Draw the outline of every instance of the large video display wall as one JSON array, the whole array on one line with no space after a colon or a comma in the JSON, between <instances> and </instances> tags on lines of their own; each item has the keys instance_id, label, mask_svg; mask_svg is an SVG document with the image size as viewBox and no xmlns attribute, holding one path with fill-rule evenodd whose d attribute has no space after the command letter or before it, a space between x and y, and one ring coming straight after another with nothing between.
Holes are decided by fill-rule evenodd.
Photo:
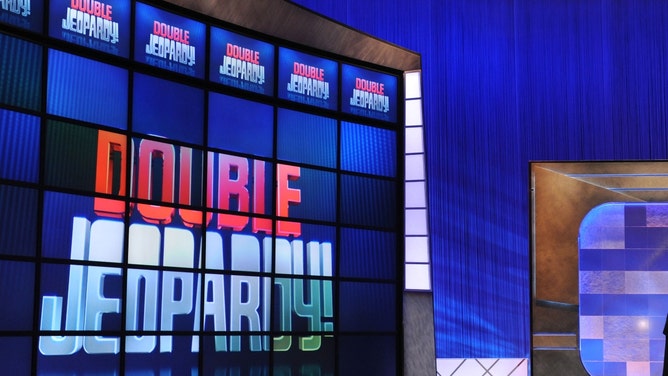
<instances>
[{"instance_id":1,"label":"large video display wall","mask_svg":"<svg viewBox=\"0 0 668 376\"><path fill-rule=\"evenodd\" d=\"M401 323L403 196L401 156L403 149L398 73L294 45L159 3L124 0L0 0L0 307L0 359L7 374L18 375L401 375Z\"/></svg>"}]
</instances>

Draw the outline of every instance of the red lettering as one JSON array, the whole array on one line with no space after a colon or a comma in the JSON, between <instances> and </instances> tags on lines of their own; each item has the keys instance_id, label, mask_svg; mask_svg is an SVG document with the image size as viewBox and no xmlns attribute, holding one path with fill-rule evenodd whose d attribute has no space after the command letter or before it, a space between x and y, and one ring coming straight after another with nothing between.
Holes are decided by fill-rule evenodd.
<instances>
[{"instance_id":1,"label":"red lettering","mask_svg":"<svg viewBox=\"0 0 668 376\"><path fill-rule=\"evenodd\" d=\"M254 162L254 177L253 190L254 194L253 199L253 213L258 214L265 214L265 162L256 160ZM252 223L252 231L255 233L262 231L268 234L272 234L272 224L270 219L264 218L253 218Z\"/></svg>"},{"instance_id":2,"label":"red lettering","mask_svg":"<svg viewBox=\"0 0 668 376\"><path fill-rule=\"evenodd\" d=\"M154 200L158 199L168 203L174 203L175 152L173 146L161 142L150 140L142 140L139 147L139 161L137 195L139 199ZM156 224L170 224L174 212L174 208L165 206L145 204L138 204L137 209L146 222ZM161 197L157 198L152 196L158 193L152 185L153 178L160 178L160 176L153 176L159 172L154 170L154 162L157 165L162 164L162 177L161 181L162 185Z\"/></svg>"},{"instance_id":3,"label":"red lettering","mask_svg":"<svg viewBox=\"0 0 668 376\"><path fill-rule=\"evenodd\" d=\"M126 194L126 162L127 138L123 135L100 130L98 134L95 192L123 196ZM125 206L123 201L105 198L97 197L94 200L94 211L97 215L115 218L122 218L125 214Z\"/></svg>"},{"instance_id":4,"label":"red lettering","mask_svg":"<svg viewBox=\"0 0 668 376\"><path fill-rule=\"evenodd\" d=\"M154 21L153 30L153 34L172 40L188 45L189 43L189 31L157 21Z\"/></svg>"},{"instance_id":5,"label":"red lettering","mask_svg":"<svg viewBox=\"0 0 668 376\"><path fill-rule=\"evenodd\" d=\"M259 52L246 48L241 47L227 42L226 51L226 55L240 60L249 62L255 64L259 64Z\"/></svg>"},{"instance_id":6,"label":"red lettering","mask_svg":"<svg viewBox=\"0 0 668 376\"><path fill-rule=\"evenodd\" d=\"M192 148L182 147L180 151L180 168L179 203L186 205L193 205L191 196L192 188ZM179 209L179 214L186 227L202 227L202 211L187 209ZM207 178L207 207L212 207L213 195L212 197L213 185L213 166L210 162L208 165ZM205 226L209 224L212 218L212 213L208 212L205 219L206 223ZM213 154L209 152L209 157Z\"/></svg>"},{"instance_id":7,"label":"red lettering","mask_svg":"<svg viewBox=\"0 0 668 376\"><path fill-rule=\"evenodd\" d=\"M355 83L355 87L356 89L381 95L384 95L384 84L363 79L359 78L356 78Z\"/></svg>"},{"instance_id":8,"label":"red lettering","mask_svg":"<svg viewBox=\"0 0 668 376\"><path fill-rule=\"evenodd\" d=\"M263 232L270 235L273 231L272 222L266 212L266 162L252 159L252 188L250 180L249 158L208 152L206 176L206 208L202 209L179 208L178 213L186 227L206 227L213 218L213 213L201 211L213 207L216 195L218 209L228 212L217 214L217 227L238 231L244 230L249 223L250 205L253 213L261 216L252 218L251 228L254 233ZM175 204L176 174L176 153L174 145L152 140L141 140L136 161L137 172L127 174L127 136L105 131L98 131L95 190L101 194L125 196L127 175L135 175L137 180L135 196L143 200L161 201L167 204ZM276 222L276 236L301 236L301 223L289 221L290 207L301 203L301 190L289 186L300 177L300 167L278 164L276 180L277 189L276 204L276 215L283 219ZM203 203L193 201L193 185L193 176L199 178L193 159L193 148L179 147L178 201L180 205L198 206ZM167 225L172 222L176 209L170 206L141 203L136 205L139 213L147 223ZM115 218L122 218L127 215L125 201L98 197L93 203L96 215ZM214 191L214 166L217 158L218 169L217 195Z\"/></svg>"},{"instance_id":9,"label":"red lettering","mask_svg":"<svg viewBox=\"0 0 668 376\"><path fill-rule=\"evenodd\" d=\"M298 62L294 62L293 67L293 73L302 76L309 78L316 79L314 80L324 81L324 69L306 65Z\"/></svg>"},{"instance_id":10,"label":"red lettering","mask_svg":"<svg viewBox=\"0 0 668 376\"><path fill-rule=\"evenodd\" d=\"M283 217L289 217L289 205L298 205L301 201L301 190L289 187L289 182L296 180L300 177L300 167L278 164L277 167L277 181L278 185L276 201L277 215ZM278 221L276 233L279 236L293 236L297 237L301 235L301 224L297 222L283 221Z\"/></svg>"},{"instance_id":11,"label":"red lettering","mask_svg":"<svg viewBox=\"0 0 668 376\"><path fill-rule=\"evenodd\" d=\"M111 13L112 15L112 6L103 3L98 1L84 0L70 0L70 8L77 10L108 20L112 20Z\"/></svg>"},{"instance_id":12,"label":"red lettering","mask_svg":"<svg viewBox=\"0 0 668 376\"><path fill-rule=\"evenodd\" d=\"M220 209L248 212L249 200L249 193L247 188L248 182L248 163L247 159L235 156L220 154L219 159L219 163L218 204ZM228 228L236 231L240 231L245 227L248 222L248 217L239 215L220 213L218 216L218 228ZM231 208L230 201L234 199L237 203L236 208ZM236 177L231 176L236 174Z\"/></svg>"}]
</instances>

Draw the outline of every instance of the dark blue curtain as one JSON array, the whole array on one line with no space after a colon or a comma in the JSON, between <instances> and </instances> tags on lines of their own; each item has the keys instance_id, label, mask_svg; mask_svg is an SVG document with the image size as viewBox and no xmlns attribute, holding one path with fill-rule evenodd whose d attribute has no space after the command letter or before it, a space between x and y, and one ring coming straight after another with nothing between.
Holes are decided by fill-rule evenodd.
<instances>
[{"instance_id":1,"label":"dark blue curtain","mask_svg":"<svg viewBox=\"0 0 668 376\"><path fill-rule=\"evenodd\" d=\"M341 0L334 2L300 0L295 2L360 30L420 53L423 60L427 160L432 246L437 357L528 357L530 353L529 314L530 280L528 162L534 160L650 160L667 158L668 72L668 2L661 0L514 0L363 0Z\"/></svg>"}]
</instances>

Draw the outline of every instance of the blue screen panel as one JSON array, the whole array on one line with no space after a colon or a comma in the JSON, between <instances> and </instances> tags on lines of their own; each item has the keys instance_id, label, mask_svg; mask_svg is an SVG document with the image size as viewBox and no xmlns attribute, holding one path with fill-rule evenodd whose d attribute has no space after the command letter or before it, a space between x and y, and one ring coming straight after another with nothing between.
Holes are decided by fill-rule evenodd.
<instances>
[{"instance_id":1,"label":"blue screen panel","mask_svg":"<svg viewBox=\"0 0 668 376\"><path fill-rule=\"evenodd\" d=\"M392 122L396 122L397 118L397 77L344 64L342 67L342 111L348 113L355 115Z\"/></svg>"},{"instance_id":2,"label":"blue screen panel","mask_svg":"<svg viewBox=\"0 0 668 376\"><path fill-rule=\"evenodd\" d=\"M134 138L132 144L133 150L132 154L134 163L133 167L135 171L134 189L131 195L140 199L159 201L171 204L178 204L201 206L203 202L203 185L205 173L203 166L204 162L204 155L202 151L194 148L151 139ZM170 224L174 218L175 210L165 212L150 210L140 210L141 214L145 214L149 221L156 221L163 224ZM211 195L211 187L207 186L207 190ZM143 209L148 207L143 205L138 207ZM214 169L210 168L208 174Z\"/></svg>"},{"instance_id":3,"label":"blue screen panel","mask_svg":"<svg viewBox=\"0 0 668 376\"><path fill-rule=\"evenodd\" d=\"M23 376L27 376L31 375L32 342L32 337L0 337L0 360L3 364L3 371L10 375Z\"/></svg>"},{"instance_id":4,"label":"blue screen panel","mask_svg":"<svg viewBox=\"0 0 668 376\"><path fill-rule=\"evenodd\" d=\"M211 92L209 98L209 115L208 142L210 147L267 157L273 156L273 107L243 99Z\"/></svg>"},{"instance_id":5,"label":"blue screen panel","mask_svg":"<svg viewBox=\"0 0 668 376\"><path fill-rule=\"evenodd\" d=\"M267 215L273 213L273 197L272 193L273 181L273 165L268 162L220 153L209 153L209 166L212 170L213 178L212 188L213 204L206 204L210 207L226 211ZM233 228L239 231L250 224L248 216L238 216L234 214L227 215L222 213L214 216L216 225L220 228ZM263 227L271 227L267 225Z\"/></svg>"},{"instance_id":6,"label":"blue screen panel","mask_svg":"<svg viewBox=\"0 0 668 376\"><path fill-rule=\"evenodd\" d=\"M209 79L214 82L220 83L224 85L248 91L266 95L273 95L274 81L274 46L264 42L242 36L216 27L211 27L211 46L210 51L211 57Z\"/></svg>"},{"instance_id":7,"label":"blue screen panel","mask_svg":"<svg viewBox=\"0 0 668 376\"><path fill-rule=\"evenodd\" d=\"M121 375L120 358L120 354L88 354L84 351L82 346L76 346L77 351L73 355L61 356L48 355L38 352L37 361L37 375L43 375L94 376ZM83 336L67 335L67 339L73 338L82 344L86 342L89 347L103 339L112 341L114 345L119 336ZM46 341L55 342L61 337L57 337L52 341L50 336L41 336Z\"/></svg>"},{"instance_id":8,"label":"blue screen panel","mask_svg":"<svg viewBox=\"0 0 668 376\"><path fill-rule=\"evenodd\" d=\"M156 344L156 348L151 352L141 353L130 353L126 355L125 362L125 375L161 375L165 374L174 375L198 375L198 357L199 353L190 351L193 341L198 342L198 338L192 335L188 336L168 335L170 336L146 336ZM170 340L172 347L172 352L166 353L172 356L166 356L158 351L159 342L164 342ZM174 356L176 352L179 356ZM127 339L132 338L128 335Z\"/></svg>"},{"instance_id":9,"label":"blue screen panel","mask_svg":"<svg viewBox=\"0 0 668 376\"><path fill-rule=\"evenodd\" d=\"M45 192L44 197L44 205L42 243L42 253L44 257L50 257L68 259L83 259L83 250L72 249L73 239L85 238L89 232L90 222L96 218L93 209L93 198L91 197L53 192Z\"/></svg>"},{"instance_id":10,"label":"blue screen panel","mask_svg":"<svg viewBox=\"0 0 668 376\"><path fill-rule=\"evenodd\" d=\"M336 232L335 227L301 223L301 240L304 245L305 259L304 269L308 275L327 276L331 277L336 274L336 269L337 261L335 256L336 244Z\"/></svg>"},{"instance_id":11,"label":"blue screen panel","mask_svg":"<svg viewBox=\"0 0 668 376\"><path fill-rule=\"evenodd\" d=\"M22 1L4 1L0 2L0 23L36 32L41 32L43 26L44 0L24 0Z\"/></svg>"},{"instance_id":12,"label":"blue screen panel","mask_svg":"<svg viewBox=\"0 0 668 376\"><path fill-rule=\"evenodd\" d=\"M331 110L337 110L338 86L338 66L336 62L284 48L279 48L278 86L278 96L283 99Z\"/></svg>"},{"instance_id":13,"label":"blue screen panel","mask_svg":"<svg viewBox=\"0 0 668 376\"><path fill-rule=\"evenodd\" d=\"M39 153L40 121L37 117L11 111L0 109L0 178L31 182L37 182L39 171Z\"/></svg>"},{"instance_id":14,"label":"blue screen panel","mask_svg":"<svg viewBox=\"0 0 668 376\"><path fill-rule=\"evenodd\" d=\"M0 254L11 255L30 256L34 256L36 252L37 228L37 215L38 195L36 190L3 185L0 185Z\"/></svg>"},{"instance_id":15,"label":"blue screen panel","mask_svg":"<svg viewBox=\"0 0 668 376\"><path fill-rule=\"evenodd\" d=\"M274 281L273 324L276 331L283 332L296 332L305 333L303 337L310 337L297 341L296 335L293 340L286 338L277 340L274 344L274 351L289 351L299 349L306 351L320 351L323 347L323 338L319 335L314 339L311 333L332 333L334 326L334 295L333 282L330 280L277 277Z\"/></svg>"},{"instance_id":16,"label":"blue screen panel","mask_svg":"<svg viewBox=\"0 0 668 376\"><path fill-rule=\"evenodd\" d=\"M33 263L9 261L0 261L0 300L7 303L0 305L0 330L7 331L28 331L33 329L34 297L35 266Z\"/></svg>"},{"instance_id":17,"label":"blue screen panel","mask_svg":"<svg viewBox=\"0 0 668 376\"><path fill-rule=\"evenodd\" d=\"M130 0L107 0L103 2L92 0L51 0L49 12L49 36L71 43L107 53L116 56L129 57L130 35L130 22L131 4Z\"/></svg>"},{"instance_id":18,"label":"blue screen panel","mask_svg":"<svg viewBox=\"0 0 668 376\"><path fill-rule=\"evenodd\" d=\"M341 219L344 223L349 224L363 225L386 228L393 228L396 224L397 188L395 182L379 180L354 176L341 175L341 202L340 206L341 214Z\"/></svg>"},{"instance_id":19,"label":"blue screen panel","mask_svg":"<svg viewBox=\"0 0 668 376\"><path fill-rule=\"evenodd\" d=\"M298 203L290 203L288 213L288 218L320 220L333 222L336 218L336 176L334 173L304 168L296 168L300 171L299 176L287 182L288 188L298 190L302 193ZM282 166L279 166L279 185L283 186L280 170ZM280 199L278 205L281 205Z\"/></svg>"},{"instance_id":20,"label":"blue screen panel","mask_svg":"<svg viewBox=\"0 0 668 376\"><path fill-rule=\"evenodd\" d=\"M47 87L47 111L51 114L117 128L122 129L127 129L128 91L128 74L124 69L55 50L49 50L48 59L49 57Z\"/></svg>"},{"instance_id":21,"label":"blue screen panel","mask_svg":"<svg viewBox=\"0 0 668 376\"><path fill-rule=\"evenodd\" d=\"M33 110L39 110L41 101L42 65L42 47L19 39L0 34L0 103L21 107Z\"/></svg>"},{"instance_id":22,"label":"blue screen panel","mask_svg":"<svg viewBox=\"0 0 668 376\"><path fill-rule=\"evenodd\" d=\"M340 233L341 239L340 248L340 264L341 266L340 275L344 277L368 278L383 279L396 279L397 246L397 238L396 233L348 228L342 228Z\"/></svg>"},{"instance_id":23,"label":"blue screen panel","mask_svg":"<svg viewBox=\"0 0 668 376\"><path fill-rule=\"evenodd\" d=\"M140 3L136 3L135 38L135 44L134 59L155 67L172 71L193 77L204 78L206 31L205 24Z\"/></svg>"},{"instance_id":24,"label":"blue screen panel","mask_svg":"<svg viewBox=\"0 0 668 376\"><path fill-rule=\"evenodd\" d=\"M346 332L369 331L394 331L396 328L396 286L392 284L369 283L355 282L341 282L339 285L339 305L338 314L340 330Z\"/></svg>"},{"instance_id":25,"label":"blue screen panel","mask_svg":"<svg viewBox=\"0 0 668 376\"><path fill-rule=\"evenodd\" d=\"M338 346L339 353L338 362L338 375L373 375L392 376L400 374L397 370L396 361L397 363L397 345L395 336L349 336L343 335L339 337Z\"/></svg>"},{"instance_id":26,"label":"blue screen panel","mask_svg":"<svg viewBox=\"0 0 668 376\"><path fill-rule=\"evenodd\" d=\"M292 162L317 165L332 168L336 168L336 144L337 138L336 121L332 119L284 109L278 109L278 158Z\"/></svg>"},{"instance_id":27,"label":"blue screen panel","mask_svg":"<svg viewBox=\"0 0 668 376\"><path fill-rule=\"evenodd\" d=\"M203 140L204 100L204 92L199 89L137 73L134 77L133 104L133 131L171 139L200 144Z\"/></svg>"},{"instance_id":28,"label":"blue screen panel","mask_svg":"<svg viewBox=\"0 0 668 376\"><path fill-rule=\"evenodd\" d=\"M345 170L363 173L392 177L396 176L396 160L397 156L396 133L392 131L348 122L342 122L341 129L341 168Z\"/></svg>"},{"instance_id":29,"label":"blue screen panel","mask_svg":"<svg viewBox=\"0 0 668 376\"><path fill-rule=\"evenodd\" d=\"M610 375L661 374L665 345L664 326L668 309L668 288L665 282L668 274L668 251L665 246L668 241L668 204L662 203L639 204L635 203L610 203L593 208L581 222L579 237L579 257L580 319L579 323L580 355L585 368L592 375Z\"/></svg>"},{"instance_id":30,"label":"blue screen panel","mask_svg":"<svg viewBox=\"0 0 668 376\"><path fill-rule=\"evenodd\" d=\"M204 336L203 341L204 345L203 350L203 371L199 374L210 375L261 375L268 374L270 367L270 352L266 351L256 351L252 352L247 350L231 352L229 347L231 341L247 344L253 340L248 336L226 336ZM271 340L265 336L256 336L261 344L267 343Z\"/></svg>"},{"instance_id":31,"label":"blue screen panel","mask_svg":"<svg viewBox=\"0 0 668 376\"><path fill-rule=\"evenodd\" d=\"M275 262L273 271L279 274L288 274L303 275L323 277L331 277L335 275L336 261L335 257L336 243L336 232L335 227L300 223L301 232L293 238L290 238L279 235L276 241L276 245L274 255ZM327 298L331 299L331 295Z\"/></svg>"},{"instance_id":32,"label":"blue screen panel","mask_svg":"<svg viewBox=\"0 0 668 376\"><path fill-rule=\"evenodd\" d=\"M335 338L331 336L316 335L314 336L294 336L292 341L296 344L289 351L276 351L273 353L274 365L274 375L334 375L335 363ZM303 343L317 343L317 350L305 351L299 351L297 341L306 341Z\"/></svg>"},{"instance_id":33,"label":"blue screen panel","mask_svg":"<svg viewBox=\"0 0 668 376\"><path fill-rule=\"evenodd\" d=\"M90 266L43 263L40 273L41 283L40 287L41 303L39 311L39 324L40 330L49 331L69 331L73 334L83 331L92 331L108 335L121 329L121 315L124 308L120 303L122 299L123 272L121 268L110 266ZM66 344L44 339L40 347L40 351L43 355L60 356L81 352L96 354L112 353L116 346L120 345L119 339L107 340L96 338L84 347L74 346L68 349ZM83 319L76 320L83 313ZM95 295L87 294L95 291Z\"/></svg>"}]
</instances>

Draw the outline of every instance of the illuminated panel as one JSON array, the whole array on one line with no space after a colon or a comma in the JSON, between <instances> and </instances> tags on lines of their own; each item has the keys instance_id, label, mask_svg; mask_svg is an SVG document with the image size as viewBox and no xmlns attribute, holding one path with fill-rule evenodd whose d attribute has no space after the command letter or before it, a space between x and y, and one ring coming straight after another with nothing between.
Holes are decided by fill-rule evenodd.
<instances>
[{"instance_id":1,"label":"illuminated panel","mask_svg":"<svg viewBox=\"0 0 668 376\"><path fill-rule=\"evenodd\" d=\"M279 190L277 196L278 203L277 208L279 217L288 215L293 218L319 220L332 222L336 221L336 175L331 172L286 165L278 165L278 178Z\"/></svg>"},{"instance_id":2,"label":"illuminated panel","mask_svg":"<svg viewBox=\"0 0 668 376\"><path fill-rule=\"evenodd\" d=\"M32 110L39 110L41 106L40 99L41 95L42 75L42 48L37 45L15 38L0 33L0 103L17 106Z\"/></svg>"},{"instance_id":3,"label":"illuminated panel","mask_svg":"<svg viewBox=\"0 0 668 376\"><path fill-rule=\"evenodd\" d=\"M204 123L204 92L199 89L169 81L141 74L134 74L133 107L141 110L133 111L133 122L132 126L134 131L169 139L199 144L203 143Z\"/></svg>"},{"instance_id":4,"label":"illuminated panel","mask_svg":"<svg viewBox=\"0 0 668 376\"><path fill-rule=\"evenodd\" d=\"M617 375L662 374L665 337L663 332L668 308L668 252L665 245L668 240L668 205L659 203L638 204L610 203L593 208L581 222L579 236L579 260L580 312L579 323L580 357L586 370L593 376Z\"/></svg>"},{"instance_id":5,"label":"illuminated panel","mask_svg":"<svg viewBox=\"0 0 668 376\"><path fill-rule=\"evenodd\" d=\"M405 173L405 197L404 201L405 209L405 290L431 291L431 272L428 221L427 192L427 181L425 169L424 127L422 113L421 71L407 72L404 77L405 85Z\"/></svg>"},{"instance_id":6,"label":"illuminated panel","mask_svg":"<svg viewBox=\"0 0 668 376\"><path fill-rule=\"evenodd\" d=\"M39 170L39 143L40 131L39 118L21 113L0 109L0 178L31 182L37 182Z\"/></svg>"},{"instance_id":7,"label":"illuminated panel","mask_svg":"<svg viewBox=\"0 0 668 376\"><path fill-rule=\"evenodd\" d=\"M129 57L130 35L130 22L131 4L130 0L107 0L103 2L95 0L51 0L49 11L49 36L74 44L122 57Z\"/></svg>"},{"instance_id":8,"label":"illuminated panel","mask_svg":"<svg viewBox=\"0 0 668 376\"><path fill-rule=\"evenodd\" d=\"M397 77L373 71L354 66L344 64L342 67L342 80L341 95L342 111L351 114L379 120L394 122L397 120Z\"/></svg>"},{"instance_id":9,"label":"illuminated panel","mask_svg":"<svg viewBox=\"0 0 668 376\"><path fill-rule=\"evenodd\" d=\"M324 58L275 45L252 31L226 30L214 19L181 13L172 5L131 1L49 0L47 20L40 16L41 1L0 3L0 21L13 35L0 34L0 272L0 298L13 303L0 310L0 347L5 373L57 375L124 374L334 375L363 374L398 375L401 323L401 206L402 164L395 155L402 148L396 116L403 111L395 104L381 114L338 111L342 100L340 62L333 57ZM353 67L351 92L396 95L398 76ZM35 10L30 20L18 18L28 4Z\"/></svg>"},{"instance_id":10,"label":"illuminated panel","mask_svg":"<svg viewBox=\"0 0 668 376\"><path fill-rule=\"evenodd\" d=\"M252 92L267 95L273 95L274 81L274 49L273 45L224 30L213 26L211 30L210 67L209 78L212 82L216 82L228 86Z\"/></svg>"},{"instance_id":11,"label":"illuminated panel","mask_svg":"<svg viewBox=\"0 0 668 376\"><path fill-rule=\"evenodd\" d=\"M136 6L135 31L135 42L134 59L152 66L194 77L204 78L205 62L206 29L204 24L196 21L137 2Z\"/></svg>"},{"instance_id":12,"label":"illuminated panel","mask_svg":"<svg viewBox=\"0 0 668 376\"><path fill-rule=\"evenodd\" d=\"M361 331L370 332L384 332L391 331L396 327L395 315L389 314L396 311L396 289L394 285L390 284L371 283L361 282L340 282L340 289L341 298L339 308L339 320L341 327L340 329L345 332L357 332Z\"/></svg>"},{"instance_id":13,"label":"illuminated panel","mask_svg":"<svg viewBox=\"0 0 668 376\"><path fill-rule=\"evenodd\" d=\"M213 221L219 229L230 229L238 231L252 227L252 232L259 232L272 233L272 225L267 219L257 218L250 219L249 213L264 215L273 213L272 207L273 199L271 188L273 165L264 161L252 159L220 153L209 153L208 158L209 174L212 179L207 179L207 191L211 191L206 197L211 197L216 209L222 211L213 215ZM213 207L208 202L206 206Z\"/></svg>"},{"instance_id":14,"label":"illuminated panel","mask_svg":"<svg viewBox=\"0 0 668 376\"><path fill-rule=\"evenodd\" d=\"M334 61L318 57L281 47L279 51L278 86L278 96L283 99L331 110L337 109L338 87L338 64Z\"/></svg>"},{"instance_id":15,"label":"illuminated panel","mask_svg":"<svg viewBox=\"0 0 668 376\"><path fill-rule=\"evenodd\" d=\"M12 359L3 366L3 372L14 375L29 375L31 372L31 359L33 351L32 348L32 339L29 337L7 336L5 337L0 337L0 349L5 359Z\"/></svg>"},{"instance_id":16,"label":"illuminated panel","mask_svg":"<svg viewBox=\"0 0 668 376\"><path fill-rule=\"evenodd\" d=\"M339 375L375 375L392 376L401 374L396 368L396 337L379 335L371 336L349 336L341 335L338 342L339 358L338 356Z\"/></svg>"},{"instance_id":17,"label":"illuminated panel","mask_svg":"<svg viewBox=\"0 0 668 376\"><path fill-rule=\"evenodd\" d=\"M389 232L347 228L341 228L341 256L340 254L341 276L370 279L392 279L396 278L396 261L397 238L395 233Z\"/></svg>"},{"instance_id":18,"label":"illuminated panel","mask_svg":"<svg viewBox=\"0 0 668 376\"><path fill-rule=\"evenodd\" d=\"M34 297L35 265L27 262L0 261L0 298L8 302L12 302L11 309L0 309L0 330L5 331L26 331L32 328L33 315L34 309L33 305Z\"/></svg>"},{"instance_id":19,"label":"illuminated panel","mask_svg":"<svg viewBox=\"0 0 668 376\"><path fill-rule=\"evenodd\" d=\"M0 23L28 30L36 32L40 32L42 31L44 0L24 0L22 1L6 1L0 2Z\"/></svg>"},{"instance_id":20,"label":"illuminated panel","mask_svg":"<svg viewBox=\"0 0 668 376\"><path fill-rule=\"evenodd\" d=\"M138 369L142 374L151 375L159 375L168 371L173 375L191 375L198 374L199 364L198 353L183 352L179 352L179 356L164 356L168 353L153 352L155 353L130 353L125 355L125 375L139 374ZM190 347L193 340L193 336L187 335L173 335L172 339L174 346L185 349Z\"/></svg>"},{"instance_id":21,"label":"illuminated panel","mask_svg":"<svg viewBox=\"0 0 668 376\"><path fill-rule=\"evenodd\" d=\"M99 124L121 129L127 129L128 93L128 73L123 69L74 55L55 50L49 50L48 58L47 101L47 112L51 114Z\"/></svg>"},{"instance_id":22,"label":"illuminated panel","mask_svg":"<svg viewBox=\"0 0 668 376\"><path fill-rule=\"evenodd\" d=\"M354 225L362 225L386 228L393 228L396 224L396 209L393 205L397 199L397 191L396 184L392 181L388 181L362 177L343 175L341 177L341 195L348 198L340 203L341 219L344 223Z\"/></svg>"},{"instance_id":23,"label":"illuminated panel","mask_svg":"<svg viewBox=\"0 0 668 376\"><path fill-rule=\"evenodd\" d=\"M270 369L270 352L237 352L221 351L222 342L227 345L228 336L221 336L205 335L202 340L204 344L203 353L203 370L200 374L208 375L229 374L228 372L234 372L241 375L261 375ZM239 341L243 343L250 343L249 336L243 336ZM262 335L261 340L264 343L268 343L269 339Z\"/></svg>"},{"instance_id":24,"label":"illuminated panel","mask_svg":"<svg viewBox=\"0 0 668 376\"><path fill-rule=\"evenodd\" d=\"M275 351L273 356L275 366L273 367L274 375L294 375L292 369L299 369L305 375L333 375L335 368L335 339L331 336L323 336L321 341L319 350L308 352L300 351L296 348L288 351Z\"/></svg>"},{"instance_id":25,"label":"illuminated panel","mask_svg":"<svg viewBox=\"0 0 668 376\"><path fill-rule=\"evenodd\" d=\"M396 143L396 132L389 130L371 127L353 123L346 122L342 122L341 129L341 168L350 171L392 177L396 176L397 167L396 152L397 148Z\"/></svg>"},{"instance_id":26,"label":"illuminated panel","mask_svg":"<svg viewBox=\"0 0 668 376\"><path fill-rule=\"evenodd\" d=\"M223 149L266 157L273 156L273 107L260 103L217 93L209 93L208 142L210 147Z\"/></svg>"},{"instance_id":27,"label":"illuminated panel","mask_svg":"<svg viewBox=\"0 0 668 376\"><path fill-rule=\"evenodd\" d=\"M4 185L0 185L0 255L34 256L36 254L37 238L36 231L38 220L37 214L38 196L37 190Z\"/></svg>"},{"instance_id":28,"label":"illuminated panel","mask_svg":"<svg viewBox=\"0 0 668 376\"><path fill-rule=\"evenodd\" d=\"M42 234L42 253L45 257L62 259L119 262L123 261L123 249L124 227L122 221L105 219L96 220L98 216L94 213L93 197L54 192L44 192L44 212L42 224L44 230ZM99 242L91 245L91 241Z\"/></svg>"},{"instance_id":29,"label":"illuminated panel","mask_svg":"<svg viewBox=\"0 0 668 376\"><path fill-rule=\"evenodd\" d=\"M136 207L137 213L147 223L167 225L179 217L190 227L195 226L201 226L202 218L202 213L189 209L177 209L172 206L178 204L200 207L204 204L203 195L203 184L207 184L206 203L210 207L213 199L211 165L206 172L204 167L204 155L201 150L150 139L141 139L137 138L133 140L132 158L134 162L132 174L133 178L132 192L134 197L143 200L149 200L162 203L156 204L137 203ZM98 176L104 176L104 171L99 171Z\"/></svg>"},{"instance_id":30,"label":"illuminated panel","mask_svg":"<svg viewBox=\"0 0 668 376\"><path fill-rule=\"evenodd\" d=\"M332 119L284 109L278 109L278 116L277 153L279 158L288 161L315 165L332 168L336 167L336 156L337 136L336 121Z\"/></svg>"}]
</instances>

